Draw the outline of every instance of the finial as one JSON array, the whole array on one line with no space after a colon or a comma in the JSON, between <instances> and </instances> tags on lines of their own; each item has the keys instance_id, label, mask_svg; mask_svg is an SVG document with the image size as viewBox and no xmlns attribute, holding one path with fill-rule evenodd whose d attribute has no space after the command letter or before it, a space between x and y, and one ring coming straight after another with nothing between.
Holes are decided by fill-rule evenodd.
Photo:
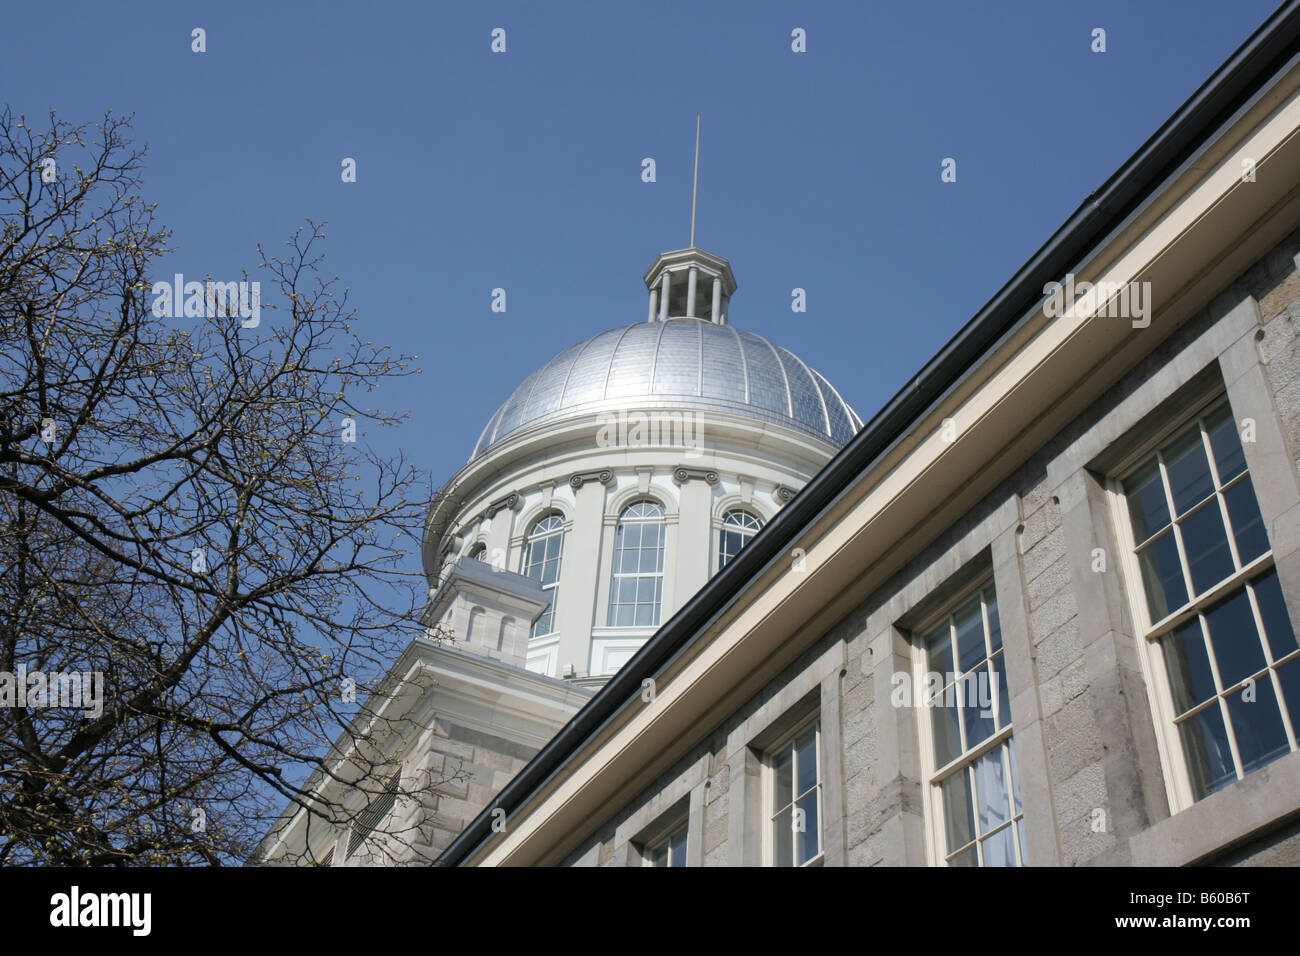
<instances>
[{"instance_id":1,"label":"finial","mask_svg":"<svg viewBox=\"0 0 1300 956\"><path fill-rule=\"evenodd\" d=\"M690 244L690 248L695 248L695 243L696 205L698 190L698 178L700 135L700 127L701 117L697 112L697 130L695 150L694 173L694 179L692 201L691 235Z\"/></svg>"}]
</instances>

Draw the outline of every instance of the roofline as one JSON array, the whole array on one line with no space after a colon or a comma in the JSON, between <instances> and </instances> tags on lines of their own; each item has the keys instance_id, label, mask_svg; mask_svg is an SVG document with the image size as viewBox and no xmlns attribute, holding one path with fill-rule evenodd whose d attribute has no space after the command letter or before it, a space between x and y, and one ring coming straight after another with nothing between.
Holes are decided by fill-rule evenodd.
<instances>
[{"instance_id":1,"label":"roofline","mask_svg":"<svg viewBox=\"0 0 1300 956\"><path fill-rule=\"evenodd\" d=\"M864 471L1010 331L1025 321L1043 297L1043 286L1058 278L1099 244L1278 71L1300 49L1300 0L1289 0L1277 9L1116 172L1088 197L1040 249L1013 276L863 428L753 540L678 611L453 841L434 863L440 866L461 865L492 834L493 810L504 809L507 819L562 770L567 760L639 694L642 679L658 672L732 603L747 583L784 554L788 544L837 502Z\"/></svg>"}]
</instances>

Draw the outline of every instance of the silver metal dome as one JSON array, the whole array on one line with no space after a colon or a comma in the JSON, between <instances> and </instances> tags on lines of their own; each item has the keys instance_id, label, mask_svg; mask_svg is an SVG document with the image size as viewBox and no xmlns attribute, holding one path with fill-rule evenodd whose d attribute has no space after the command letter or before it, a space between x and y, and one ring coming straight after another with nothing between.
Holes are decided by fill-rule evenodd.
<instances>
[{"instance_id":1,"label":"silver metal dome","mask_svg":"<svg viewBox=\"0 0 1300 956\"><path fill-rule=\"evenodd\" d=\"M605 332L565 350L529 376L491 418L478 441L471 460L516 433L535 426L609 408L636 408L639 402L649 408L717 409L799 430L842 446L863 426L860 418L825 379L792 353L755 334L693 318L638 323Z\"/></svg>"}]
</instances>

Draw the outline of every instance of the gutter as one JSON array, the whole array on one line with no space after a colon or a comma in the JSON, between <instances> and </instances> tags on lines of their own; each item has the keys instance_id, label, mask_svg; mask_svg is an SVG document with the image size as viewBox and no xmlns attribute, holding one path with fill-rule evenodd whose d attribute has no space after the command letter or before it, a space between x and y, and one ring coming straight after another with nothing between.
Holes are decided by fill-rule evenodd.
<instances>
[{"instance_id":1,"label":"gutter","mask_svg":"<svg viewBox=\"0 0 1300 956\"><path fill-rule=\"evenodd\" d=\"M568 759L618 715L627 702L639 698L642 680L659 673L732 604L745 586L786 555L787 548L841 498L857 479L1007 334L1024 322L1043 299L1043 286L1060 278L1135 210L1300 49L1300 0L1287 0L1229 58L1068 220L963 328L933 357L754 539L677 612L454 840L433 865L462 866L492 835L493 810L505 810L506 820L562 772Z\"/></svg>"}]
</instances>

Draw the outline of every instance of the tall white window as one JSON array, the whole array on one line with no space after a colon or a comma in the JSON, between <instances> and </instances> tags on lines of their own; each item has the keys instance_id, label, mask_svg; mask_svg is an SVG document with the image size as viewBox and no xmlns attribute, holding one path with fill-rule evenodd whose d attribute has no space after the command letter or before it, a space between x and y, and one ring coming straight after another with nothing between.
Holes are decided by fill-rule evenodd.
<instances>
[{"instance_id":1,"label":"tall white window","mask_svg":"<svg viewBox=\"0 0 1300 956\"><path fill-rule=\"evenodd\" d=\"M719 539L718 570L722 569L762 528L762 521L749 512L741 509L731 509L724 514Z\"/></svg>"},{"instance_id":2,"label":"tall white window","mask_svg":"<svg viewBox=\"0 0 1300 956\"><path fill-rule=\"evenodd\" d=\"M823 859L822 830L822 785L820 753L821 747L820 722L816 720L798 730L781 743L770 749L766 756L768 836L768 864L781 867L819 865Z\"/></svg>"},{"instance_id":3,"label":"tall white window","mask_svg":"<svg viewBox=\"0 0 1300 956\"><path fill-rule=\"evenodd\" d=\"M534 522L526 538L523 560L523 574L540 582L544 590L549 592L550 604L534 623L531 630L531 638L553 634L564 536L562 515L552 512L541 517Z\"/></svg>"},{"instance_id":4,"label":"tall white window","mask_svg":"<svg viewBox=\"0 0 1300 956\"><path fill-rule=\"evenodd\" d=\"M1297 748L1296 729L1300 722L1300 652L1284 600L1230 405L1220 398L1144 457L1111 486L1119 501L1121 534L1125 534L1131 597L1145 652L1150 655L1154 694L1166 737L1174 804L1181 809Z\"/></svg>"},{"instance_id":5,"label":"tall white window","mask_svg":"<svg viewBox=\"0 0 1300 956\"><path fill-rule=\"evenodd\" d=\"M996 596L990 584L922 632L918 650L922 668L922 725L927 727L929 780L927 805L937 860L948 866L1018 866L1027 863L1023 813L1013 739L1010 698Z\"/></svg>"},{"instance_id":6,"label":"tall white window","mask_svg":"<svg viewBox=\"0 0 1300 956\"><path fill-rule=\"evenodd\" d=\"M629 504L621 513L616 532L607 626L629 627L655 626L659 624L662 597L665 536L664 509L657 503L647 499Z\"/></svg>"}]
</instances>

